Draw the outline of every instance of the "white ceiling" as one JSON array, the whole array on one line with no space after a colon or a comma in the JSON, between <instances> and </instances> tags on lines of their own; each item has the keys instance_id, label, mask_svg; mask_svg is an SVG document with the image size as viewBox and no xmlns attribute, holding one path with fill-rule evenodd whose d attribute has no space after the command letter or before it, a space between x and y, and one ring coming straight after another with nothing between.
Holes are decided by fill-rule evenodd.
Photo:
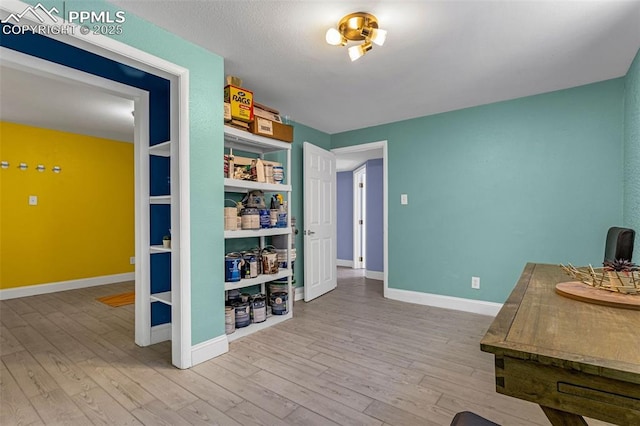
<instances>
[{"instance_id":1,"label":"white ceiling","mask_svg":"<svg viewBox=\"0 0 640 426\"><path fill-rule=\"evenodd\" d=\"M128 142L133 142L134 134L133 101L112 95L84 85L58 79L51 79L21 70L0 66L0 120L40 127Z\"/></svg>"},{"instance_id":2,"label":"white ceiling","mask_svg":"<svg viewBox=\"0 0 640 426\"><path fill-rule=\"evenodd\" d=\"M341 153L336 155L336 170L339 172L354 170L365 162L372 159L378 159L383 158L383 148L370 149L372 150L346 153Z\"/></svg>"},{"instance_id":3,"label":"white ceiling","mask_svg":"<svg viewBox=\"0 0 640 426\"><path fill-rule=\"evenodd\" d=\"M114 4L222 56L225 60L225 73L242 77L246 88L253 90L257 101L275 107L293 120L329 134L571 87L622 76L626 73L640 45L640 1L483 1L320 1L302 0L278 1L169 1L111 0ZM97 91L86 92L82 86L72 87L2 67L0 71L0 119L121 140L132 140L132 117L126 111L132 109L130 101ZM389 31L386 44L373 50L356 62L350 62L345 48L326 45L323 34L344 15L359 10L377 14L381 27Z\"/></svg>"},{"instance_id":4,"label":"white ceiling","mask_svg":"<svg viewBox=\"0 0 640 426\"><path fill-rule=\"evenodd\" d=\"M324 1L302 0L276 1L175 1L109 0L114 4L222 56L225 61L225 73L243 78L245 88L253 90L256 101L276 108L293 120L330 134L365 127L572 87L625 75L640 45L640 1L521 1L515 0L477 1ZM350 62L345 48L326 45L323 34L343 16L354 11L365 11L377 15L381 27L389 31L384 47L374 46L373 50L356 62Z\"/></svg>"}]
</instances>

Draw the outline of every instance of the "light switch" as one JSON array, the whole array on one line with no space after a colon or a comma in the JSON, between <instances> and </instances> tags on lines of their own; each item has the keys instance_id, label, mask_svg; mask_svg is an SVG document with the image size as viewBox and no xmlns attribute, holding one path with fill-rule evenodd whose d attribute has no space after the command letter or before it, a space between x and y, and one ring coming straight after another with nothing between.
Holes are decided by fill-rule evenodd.
<instances>
[{"instance_id":1,"label":"light switch","mask_svg":"<svg viewBox=\"0 0 640 426\"><path fill-rule=\"evenodd\" d=\"M408 194L401 194L401 204L403 205L407 205L408 203Z\"/></svg>"},{"instance_id":2,"label":"light switch","mask_svg":"<svg viewBox=\"0 0 640 426\"><path fill-rule=\"evenodd\" d=\"M34 206L38 204L38 197L35 195L30 195L29 198L29 205Z\"/></svg>"}]
</instances>

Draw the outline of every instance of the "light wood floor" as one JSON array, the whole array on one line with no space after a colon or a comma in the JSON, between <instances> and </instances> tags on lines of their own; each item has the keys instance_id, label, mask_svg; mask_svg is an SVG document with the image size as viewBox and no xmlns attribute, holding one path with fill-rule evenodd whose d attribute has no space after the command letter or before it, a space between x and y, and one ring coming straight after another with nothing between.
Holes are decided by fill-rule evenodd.
<instances>
[{"instance_id":1,"label":"light wood floor","mask_svg":"<svg viewBox=\"0 0 640 426\"><path fill-rule=\"evenodd\" d=\"M471 410L504 425L549 425L538 406L494 393L492 356L479 351L479 341L492 321L490 317L397 302L382 298L382 282L367 280L350 269L340 268L338 289L310 303L296 302L293 319L230 344L229 353L183 372L170 365L170 344L165 342L143 349L133 343L133 305L111 309L94 298L132 290L132 282L4 301L0 302L0 333L1 424L114 424L179 425L184 424L257 425L448 425L457 411ZM606 424L589 420L590 425Z\"/></svg>"}]
</instances>

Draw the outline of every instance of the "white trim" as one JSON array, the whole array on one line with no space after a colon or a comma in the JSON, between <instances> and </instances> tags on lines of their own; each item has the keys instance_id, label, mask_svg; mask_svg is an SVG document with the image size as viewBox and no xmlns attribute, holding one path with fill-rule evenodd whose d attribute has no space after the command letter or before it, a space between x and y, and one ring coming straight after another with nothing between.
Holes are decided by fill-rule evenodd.
<instances>
[{"instance_id":1,"label":"white trim","mask_svg":"<svg viewBox=\"0 0 640 426\"><path fill-rule=\"evenodd\" d=\"M366 269L366 231L363 227L367 225L360 226L358 222L361 220L366 224L366 193L364 188L366 185L366 179L367 167L366 162L352 171L353 203L352 227L353 239L353 249L352 253L353 263L352 269ZM360 188L360 183L363 183L363 188ZM364 261L359 261L360 257Z\"/></svg>"},{"instance_id":2,"label":"white trim","mask_svg":"<svg viewBox=\"0 0 640 426\"><path fill-rule=\"evenodd\" d=\"M365 270L365 278L383 281L384 279L384 272L380 271L377 271Z\"/></svg>"},{"instance_id":3,"label":"white trim","mask_svg":"<svg viewBox=\"0 0 640 426\"><path fill-rule=\"evenodd\" d=\"M353 268L354 264L353 260L336 259L336 265L340 267L346 267Z\"/></svg>"},{"instance_id":4,"label":"white trim","mask_svg":"<svg viewBox=\"0 0 640 426\"><path fill-rule=\"evenodd\" d=\"M225 334L195 345L191 347L190 355L191 361L191 367L228 352L229 350L229 343L226 334Z\"/></svg>"},{"instance_id":5,"label":"white trim","mask_svg":"<svg viewBox=\"0 0 640 426\"><path fill-rule=\"evenodd\" d=\"M304 287L300 286L302 287L294 287L294 301L303 300L304 298Z\"/></svg>"},{"instance_id":6,"label":"white trim","mask_svg":"<svg viewBox=\"0 0 640 426\"><path fill-rule=\"evenodd\" d=\"M365 151L382 148L383 150L383 236L383 242L384 278L383 297L390 297L388 294L389 287L388 286L389 277L388 246L388 181L389 177L388 168L388 141L386 140L334 149L330 150L337 155L341 154Z\"/></svg>"},{"instance_id":7,"label":"white trim","mask_svg":"<svg viewBox=\"0 0 640 426\"><path fill-rule=\"evenodd\" d=\"M166 341L171 340L172 330L171 323L167 323L154 326L150 327L150 344L154 344Z\"/></svg>"},{"instance_id":8,"label":"white trim","mask_svg":"<svg viewBox=\"0 0 640 426\"><path fill-rule=\"evenodd\" d=\"M4 289L0 290L0 300L4 300L51 293L103 285L130 281L134 281L135 277L134 272L124 273L72 280L34 285Z\"/></svg>"},{"instance_id":9,"label":"white trim","mask_svg":"<svg viewBox=\"0 0 640 426\"><path fill-rule=\"evenodd\" d=\"M388 288L385 297L404 302L455 310L491 316L496 316L503 305L498 303L469 299L455 297L397 289L392 288Z\"/></svg>"},{"instance_id":10,"label":"white trim","mask_svg":"<svg viewBox=\"0 0 640 426\"><path fill-rule=\"evenodd\" d=\"M180 145L179 151L180 179L188 177L190 172L188 159L189 151L188 80L189 70L185 68L113 39L105 36L92 34L84 35L76 28L73 34L57 35L52 38L87 51L140 69L170 80L171 84L171 116L172 144ZM172 321L173 325L172 340L172 364L180 368L187 368L191 365L190 352L191 330L190 269L190 257L188 251L182 255L176 250L172 250L172 270L178 270L172 277L172 297ZM31 5L17 0L3 0L0 6L0 16L5 17L10 13L20 13ZM184 249L190 247L189 221L191 216L180 216L178 247ZM189 214L188 178L185 183L180 182L180 189L186 189L180 196L181 200L178 205L181 214ZM28 22L29 16L21 18L27 23L36 23ZM136 246L136 258L141 251ZM178 281L174 279L178 274L182 278ZM147 245L141 252L148 252ZM147 303L150 295L145 294ZM47 22L43 25L50 25L54 22ZM136 305L140 304L137 297ZM180 268L173 268L177 264ZM172 157L172 170L174 161ZM175 315L176 310L180 315ZM136 282L136 288L140 283Z\"/></svg>"}]
</instances>

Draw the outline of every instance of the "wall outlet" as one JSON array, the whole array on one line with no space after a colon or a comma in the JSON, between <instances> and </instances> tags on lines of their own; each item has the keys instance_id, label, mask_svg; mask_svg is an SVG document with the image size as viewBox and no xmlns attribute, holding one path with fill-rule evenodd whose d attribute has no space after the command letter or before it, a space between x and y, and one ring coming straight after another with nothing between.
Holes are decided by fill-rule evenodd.
<instances>
[{"instance_id":1,"label":"wall outlet","mask_svg":"<svg viewBox=\"0 0 640 426\"><path fill-rule=\"evenodd\" d=\"M401 194L401 205L407 205L408 203L408 194Z\"/></svg>"},{"instance_id":2,"label":"wall outlet","mask_svg":"<svg viewBox=\"0 0 640 426\"><path fill-rule=\"evenodd\" d=\"M35 195L30 195L28 199L28 204L32 206L34 206L38 204L38 197Z\"/></svg>"},{"instance_id":3,"label":"wall outlet","mask_svg":"<svg viewBox=\"0 0 640 426\"><path fill-rule=\"evenodd\" d=\"M135 264L135 257L130 257L130 264L133 265Z\"/></svg>"},{"instance_id":4,"label":"wall outlet","mask_svg":"<svg viewBox=\"0 0 640 426\"><path fill-rule=\"evenodd\" d=\"M480 289L480 278L478 277L472 277L471 284L472 289Z\"/></svg>"}]
</instances>

